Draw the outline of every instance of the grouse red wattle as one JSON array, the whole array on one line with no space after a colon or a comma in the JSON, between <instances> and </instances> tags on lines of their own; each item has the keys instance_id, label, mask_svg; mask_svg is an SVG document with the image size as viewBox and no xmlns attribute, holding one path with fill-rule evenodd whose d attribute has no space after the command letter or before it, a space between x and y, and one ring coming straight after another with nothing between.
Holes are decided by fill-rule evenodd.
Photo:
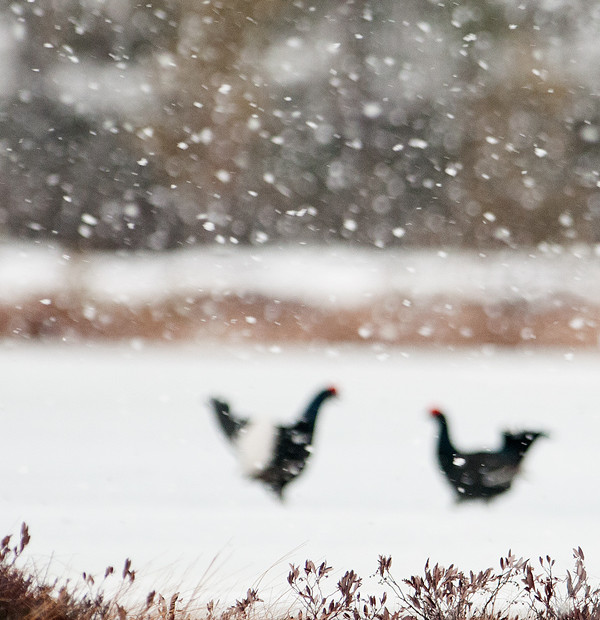
<instances>
[{"instance_id":1,"label":"grouse red wattle","mask_svg":"<svg viewBox=\"0 0 600 620\"><path fill-rule=\"evenodd\" d=\"M512 433L507 431L503 433L503 444L499 452L483 451L471 453L462 453L455 448L449 435L447 418L437 408L429 411L439 424L439 435L437 449L438 464L455 491L457 501L478 499L489 500L509 490L515 477L519 473L521 461L529 448L537 438L547 436L541 431L527 431Z\"/></svg>"},{"instance_id":2,"label":"grouse red wattle","mask_svg":"<svg viewBox=\"0 0 600 620\"><path fill-rule=\"evenodd\" d=\"M271 488L279 498L283 500L283 491L287 484L301 474L311 453L316 421L322 405L329 398L337 395L336 388L330 387L319 392L312 400L298 421L288 426L271 426L259 420L255 422L237 416L232 413L228 404L215 398L210 401L223 432L238 450L240 458L248 476L261 481Z\"/></svg>"}]
</instances>

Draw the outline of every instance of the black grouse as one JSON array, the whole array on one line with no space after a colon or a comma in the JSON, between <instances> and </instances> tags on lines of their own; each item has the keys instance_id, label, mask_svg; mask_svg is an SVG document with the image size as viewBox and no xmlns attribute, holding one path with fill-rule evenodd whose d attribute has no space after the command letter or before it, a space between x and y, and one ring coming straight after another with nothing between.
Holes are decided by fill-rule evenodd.
<instances>
[{"instance_id":1,"label":"black grouse","mask_svg":"<svg viewBox=\"0 0 600 620\"><path fill-rule=\"evenodd\" d=\"M215 398L210 401L222 429L227 437L238 449L240 458L248 476L261 481L270 487L280 499L283 499L283 491L287 484L297 477L304 469L311 451L316 419L322 404L329 398L337 395L336 388L330 387L319 392L312 400L297 422L289 426L266 426L259 421L253 422L245 418L238 417L232 413L228 404Z\"/></svg>"},{"instance_id":2,"label":"black grouse","mask_svg":"<svg viewBox=\"0 0 600 620\"><path fill-rule=\"evenodd\" d=\"M527 450L537 438L547 436L542 432L527 431L512 433L507 431L503 433L503 445L498 452L485 451L472 453L461 453L454 447L449 436L447 420L443 413L437 409L429 411L439 424L439 435L437 449L438 464L455 491L457 501L476 499L489 500L509 490L514 478L519 472L521 462Z\"/></svg>"}]
</instances>

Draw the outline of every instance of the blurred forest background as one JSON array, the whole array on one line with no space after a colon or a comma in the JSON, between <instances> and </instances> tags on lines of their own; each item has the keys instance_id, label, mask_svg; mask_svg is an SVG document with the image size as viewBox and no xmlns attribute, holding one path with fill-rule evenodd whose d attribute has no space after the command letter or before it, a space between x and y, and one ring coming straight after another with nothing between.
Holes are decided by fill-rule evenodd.
<instances>
[{"instance_id":1,"label":"blurred forest background","mask_svg":"<svg viewBox=\"0 0 600 620\"><path fill-rule=\"evenodd\" d=\"M373 247L424 246L474 248L520 248L600 242L600 5L590 0L439 0L330 0L325 2L253 0L9 0L0 7L0 229L5 238L57 240L74 249L166 249L202 244L254 244L344 241Z\"/></svg>"}]
</instances>

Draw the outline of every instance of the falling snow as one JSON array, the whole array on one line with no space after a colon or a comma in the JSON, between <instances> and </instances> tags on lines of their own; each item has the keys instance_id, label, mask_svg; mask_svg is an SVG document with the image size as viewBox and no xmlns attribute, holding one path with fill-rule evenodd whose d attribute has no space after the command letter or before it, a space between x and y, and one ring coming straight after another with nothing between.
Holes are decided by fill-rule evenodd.
<instances>
[{"instance_id":1,"label":"falling snow","mask_svg":"<svg viewBox=\"0 0 600 620\"><path fill-rule=\"evenodd\" d=\"M5 386L1 403L7 437L22 437L22 419L33 429L26 443L6 441L1 536L22 520L29 522L45 556L60 552L63 571L101 569L128 553L141 562L181 560L208 566L215 557L235 558L222 572L244 582L215 578L227 596L239 597L264 570L285 558L314 554L368 575L379 553L396 553L407 570L420 569L425 559L487 566L509 548L525 555L566 555L577 545L597 554L597 496L582 491L586 472L597 470L593 442L597 358L572 351L530 353L541 339L541 327L597 349L600 329L592 309L600 307L600 125L597 109L600 13L594 3L505 1L470 4L435 2L274 3L266 12L263 3L40 2L16 0L0 6L0 258L0 294L13 335L39 315L49 334L77 294L83 294L77 321L108 325L107 304L165 326L161 342L173 338L156 305L174 303L178 317L193 315L198 297L219 338L300 322L299 313L311 304L315 315L352 308L354 350L330 347L290 352L280 341L233 350L192 344L155 350L138 336L128 346L64 348L39 344L4 348ZM201 401L216 389L278 419L293 397L325 380L339 381L342 401L323 421L311 468L292 494L293 511L279 506L241 478L204 414ZM499 506L454 510L430 458L433 432L420 414L433 398L451 407L459 437L491 441L504 424L537 423L550 426L551 438L534 456L530 474ZM490 332L510 331L518 353L486 349L428 353L380 345L399 337L402 310L418 316L413 331L433 349L448 325L475 347L478 337L477 308ZM553 317L542 326L516 322L541 306ZM241 310L234 316L219 315L219 303L238 297ZM159 488L164 496L160 510L146 516ZM555 458L566 449L579 460ZM270 444L247 436L257 449ZM244 465L261 467L260 455ZM60 458L48 458L48 444Z\"/></svg>"},{"instance_id":2,"label":"falling snow","mask_svg":"<svg viewBox=\"0 0 600 620\"><path fill-rule=\"evenodd\" d=\"M0 224L10 236L50 240L83 249L169 249L194 244L317 243L346 240L376 247L466 246L476 249L600 242L595 194L600 178L600 164L593 148L600 140L600 127L593 112L598 83L596 74L598 14L593 7L551 3L507 4L501 12L486 3L477 9L416 2L315 6L298 3L278 6L267 21L259 6L212 8L203 2L182 7L105 3L95 9L67 0L54 7L15 1L0 10L0 113L2 136L0 181L5 189ZM283 219L288 212L298 212L307 204L320 206L310 224L296 227ZM208 230L196 216L204 212L218 213L214 229ZM140 206L134 226L123 213L125 203ZM498 226L481 227L481 214L494 212ZM96 217L96 225L84 221L83 213ZM572 224L559 214L569 211Z\"/></svg>"}]
</instances>

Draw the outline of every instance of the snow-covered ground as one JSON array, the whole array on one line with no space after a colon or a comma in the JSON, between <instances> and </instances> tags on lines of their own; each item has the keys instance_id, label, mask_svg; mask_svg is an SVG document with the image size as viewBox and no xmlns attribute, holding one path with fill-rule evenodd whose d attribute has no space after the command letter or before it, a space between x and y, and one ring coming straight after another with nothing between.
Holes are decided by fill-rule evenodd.
<instances>
[{"instance_id":1,"label":"snow-covered ground","mask_svg":"<svg viewBox=\"0 0 600 620\"><path fill-rule=\"evenodd\" d=\"M93 253L78 255L59 247L9 243L0 246L0 299L7 302L77 287L83 288L95 300L134 304L143 304L177 294L220 293L226 292L263 294L271 298L299 299L313 303L357 305L386 294L399 293L416 298L425 298L437 295L475 301L518 300L533 302L560 296L574 297L596 303L600 302L600 247L544 248L533 251L494 251L490 252L421 250L385 251L338 246L230 247L199 248L152 254Z\"/></svg>"},{"instance_id":2,"label":"snow-covered ground","mask_svg":"<svg viewBox=\"0 0 600 620\"><path fill-rule=\"evenodd\" d=\"M508 549L527 557L549 554L565 569L571 567L571 548L579 545L585 550L591 577L600 579L600 540L596 532L600 501L595 484L600 461L596 440L600 426L599 355L585 353L470 350L438 353L388 348L279 348L16 345L0 348L3 389L0 398L2 433L0 503L0 534L17 533L22 521L28 522L33 537L29 552L41 569L49 565L50 575L75 576L84 570L100 576L109 564L119 568L126 557L131 557L144 593L155 586L167 595L180 588L186 597L200 583L199 597L231 601L256 584L267 603L286 591L287 563L326 559L340 573L351 568L366 578L376 570L378 554L392 554L397 579L420 571L426 559L473 570L494 565ZM236 409L280 420L292 420L316 390L331 383L339 388L340 398L327 403L318 422L315 452L304 475L288 487L287 501L281 505L260 484L243 480L234 456L205 405L210 394L226 397ZM551 437L536 444L526 458L525 471L509 494L488 505L456 505L433 460L436 427L425 411L433 405L447 410L456 445L466 448L497 445L501 429L525 427L548 430Z\"/></svg>"}]
</instances>

